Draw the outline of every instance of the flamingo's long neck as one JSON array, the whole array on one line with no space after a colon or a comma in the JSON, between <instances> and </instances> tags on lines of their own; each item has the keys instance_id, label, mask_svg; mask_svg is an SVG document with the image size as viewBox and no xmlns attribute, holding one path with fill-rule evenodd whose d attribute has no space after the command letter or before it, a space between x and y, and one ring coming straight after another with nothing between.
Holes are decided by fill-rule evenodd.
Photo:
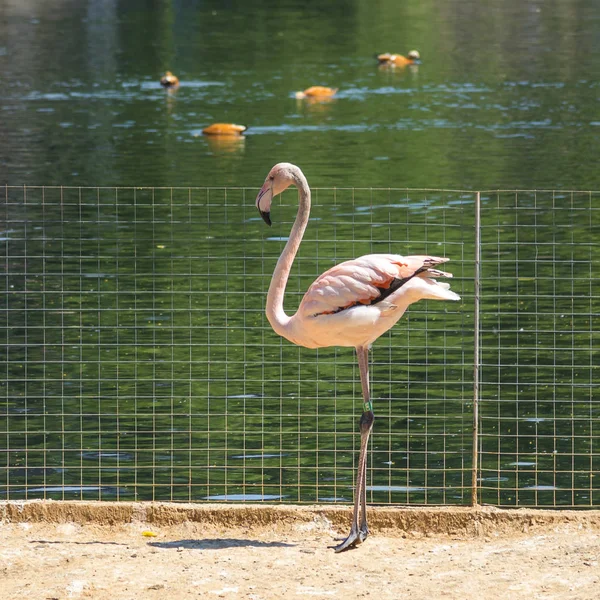
<instances>
[{"instance_id":1,"label":"flamingo's long neck","mask_svg":"<svg viewBox=\"0 0 600 600\"><path fill-rule=\"evenodd\" d=\"M299 205L297 215L287 243L276 265L268 292L266 304L266 315L274 331L280 335L289 339L289 332L291 317L286 314L283 307L284 295L290 271L304 234L309 219L310 209L310 189L306 180L300 171L295 178L294 182L299 191Z\"/></svg>"}]
</instances>

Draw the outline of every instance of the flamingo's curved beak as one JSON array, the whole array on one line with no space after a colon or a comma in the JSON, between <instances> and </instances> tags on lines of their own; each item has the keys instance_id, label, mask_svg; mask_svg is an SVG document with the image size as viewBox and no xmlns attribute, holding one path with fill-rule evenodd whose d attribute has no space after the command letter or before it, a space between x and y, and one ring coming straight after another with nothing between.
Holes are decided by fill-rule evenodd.
<instances>
[{"instance_id":1,"label":"flamingo's curved beak","mask_svg":"<svg viewBox=\"0 0 600 600\"><path fill-rule=\"evenodd\" d=\"M271 226L272 224L270 217L270 212L262 211L260 211L261 216L265 222L268 226Z\"/></svg>"},{"instance_id":2,"label":"flamingo's curved beak","mask_svg":"<svg viewBox=\"0 0 600 600\"><path fill-rule=\"evenodd\" d=\"M256 205L261 216L267 225L271 226L272 224L270 217L270 208L273 195L272 184L272 180L267 180L263 185L256 199Z\"/></svg>"}]
</instances>

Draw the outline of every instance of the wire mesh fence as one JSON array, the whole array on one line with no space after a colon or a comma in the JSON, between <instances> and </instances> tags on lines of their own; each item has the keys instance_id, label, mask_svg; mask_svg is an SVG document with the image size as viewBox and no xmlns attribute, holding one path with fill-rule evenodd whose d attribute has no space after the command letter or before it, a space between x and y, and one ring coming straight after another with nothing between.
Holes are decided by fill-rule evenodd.
<instances>
[{"instance_id":1,"label":"wire mesh fence","mask_svg":"<svg viewBox=\"0 0 600 600\"><path fill-rule=\"evenodd\" d=\"M271 275L295 217L297 194L287 190L271 211L275 226L267 230L254 207L255 188L124 188L8 187L4 189L3 225L0 242L4 268L0 332L4 364L0 413L0 497L207 501L350 502L359 441L357 422L362 407L358 369L351 348L306 350L277 337L264 317L264 303ZM313 278L336 263L370 252L447 255L461 303L423 302L412 305L401 321L376 343L371 354L375 420L368 473L368 500L384 504L470 504L474 488L479 501L499 505L574 506L599 504L594 482L599 456L595 401L598 294L591 267L598 251L596 193L493 192L353 188L313 190L312 217L288 284L285 309L292 314ZM477 437L473 442L474 372L478 378Z\"/></svg>"},{"instance_id":2,"label":"wire mesh fence","mask_svg":"<svg viewBox=\"0 0 600 600\"><path fill-rule=\"evenodd\" d=\"M598 358L600 295L594 268L599 259L598 195L590 192L521 192L488 193L482 197L481 291L480 448L481 471L480 494L483 502L511 506L597 506L600 502L600 487L596 479L600 465L600 435L596 422L600 416Z\"/></svg>"}]
</instances>

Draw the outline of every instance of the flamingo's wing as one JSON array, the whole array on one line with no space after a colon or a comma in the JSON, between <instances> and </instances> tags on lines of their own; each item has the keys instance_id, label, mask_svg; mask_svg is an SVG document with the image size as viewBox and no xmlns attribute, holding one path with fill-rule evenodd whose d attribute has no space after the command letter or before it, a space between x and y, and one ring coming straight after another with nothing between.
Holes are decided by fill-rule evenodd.
<instances>
[{"instance_id":1,"label":"flamingo's wing","mask_svg":"<svg viewBox=\"0 0 600 600\"><path fill-rule=\"evenodd\" d=\"M389 254L373 254L344 262L330 269L317 278L306 292L298 311L304 318L334 314L357 305L370 305L379 303L400 287L408 280L418 274L448 260L444 258L425 256L404 256ZM429 271L433 275L444 275L440 272Z\"/></svg>"}]
</instances>

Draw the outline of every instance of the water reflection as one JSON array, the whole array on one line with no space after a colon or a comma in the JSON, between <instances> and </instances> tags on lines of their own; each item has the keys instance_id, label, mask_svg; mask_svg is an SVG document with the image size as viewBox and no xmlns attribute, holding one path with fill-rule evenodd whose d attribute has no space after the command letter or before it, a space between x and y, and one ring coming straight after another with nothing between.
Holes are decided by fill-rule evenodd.
<instances>
[{"instance_id":1,"label":"water reflection","mask_svg":"<svg viewBox=\"0 0 600 600\"><path fill-rule=\"evenodd\" d=\"M206 496L204 500L216 501L239 502L259 502L280 500L286 497L285 496L270 494L224 494L222 495L216 495Z\"/></svg>"},{"instance_id":2,"label":"water reflection","mask_svg":"<svg viewBox=\"0 0 600 600\"><path fill-rule=\"evenodd\" d=\"M289 453L262 453L258 454L253 454L235 455L230 457L233 459L239 459L243 460L256 459L281 458L282 457L289 456Z\"/></svg>"},{"instance_id":3,"label":"water reflection","mask_svg":"<svg viewBox=\"0 0 600 600\"><path fill-rule=\"evenodd\" d=\"M400 486L388 485L390 486L382 485L367 485L366 487L367 491L388 492L423 492L426 488L422 487L406 486Z\"/></svg>"},{"instance_id":4,"label":"water reflection","mask_svg":"<svg viewBox=\"0 0 600 600\"><path fill-rule=\"evenodd\" d=\"M337 101L337 97L322 97L317 96L313 97L307 97L303 99L296 99L296 110L300 113L307 111L314 114L325 113L329 111L331 105Z\"/></svg>"},{"instance_id":5,"label":"water reflection","mask_svg":"<svg viewBox=\"0 0 600 600\"><path fill-rule=\"evenodd\" d=\"M130 490L123 488L117 488L109 486L75 485L50 485L46 486L32 486L21 489L13 489L9 491L12 497L37 498L41 497L46 498L61 499L65 497L72 498L88 498L92 499L100 497L116 497L121 495L126 496L131 494ZM6 494L6 490L0 490L0 494Z\"/></svg>"},{"instance_id":6,"label":"water reflection","mask_svg":"<svg viewBox=\"0 0 600 600\"><path fill-rule=\"evenodd\" d=\"M224 153L239 154L244 153L246 146L246 136L242 135L237 136L229 135L217 136L216 134L211 136L205 136L206 141L211 151L215 153Z\"/></svg>"}]
</instances>

